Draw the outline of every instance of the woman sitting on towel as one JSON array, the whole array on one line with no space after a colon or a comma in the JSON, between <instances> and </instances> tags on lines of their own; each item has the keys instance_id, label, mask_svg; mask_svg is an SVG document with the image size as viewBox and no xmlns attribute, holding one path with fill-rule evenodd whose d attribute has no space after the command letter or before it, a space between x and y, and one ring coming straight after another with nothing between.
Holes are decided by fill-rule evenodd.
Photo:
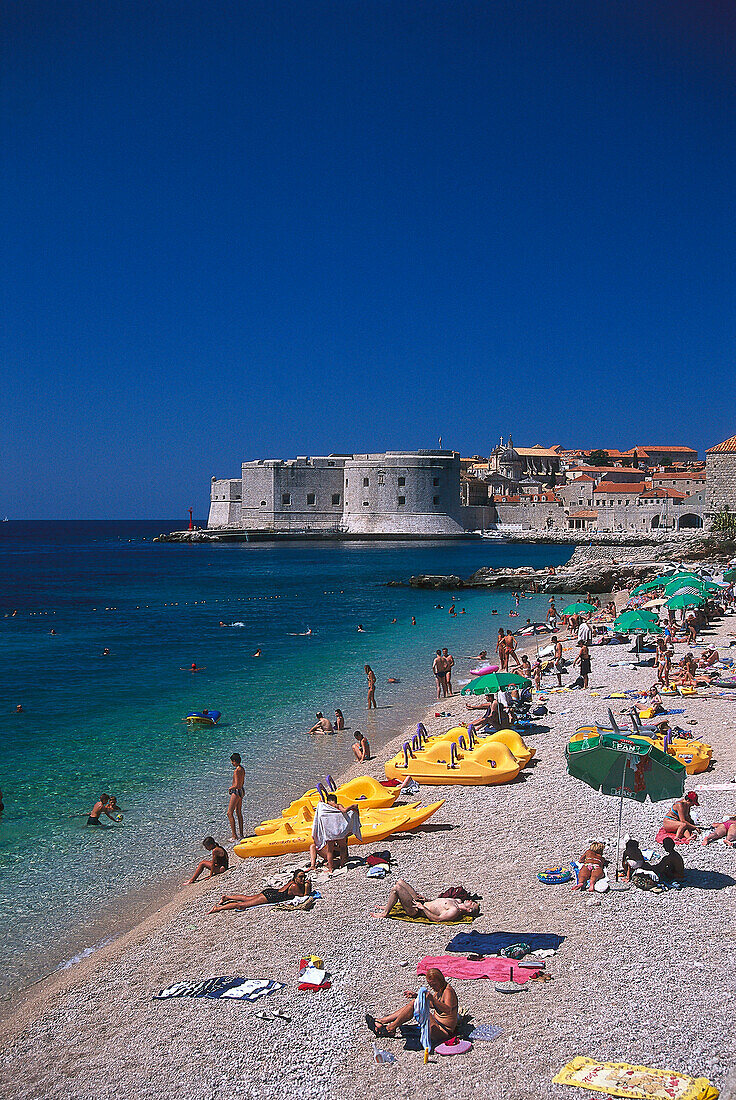
<instances>
[{"instance_id":1,"label":"woman sitting on towel","mask_svg":"<svg viewBox=\"0 0 736 1100\"><path fill-rule=\"evenodd\" d=\"M434 1046L444 1042L455 1034L458 1024L458 997L438 968L429 968L426 973L429 1007L430 1038ZM386 1017L376 1018L367 1013L365 1017L368 1027L377 1037L394 1038L398 1027L403 1024L409 1024L414 1020L416 991L404 990L404 995L409 1002Z\"/></svg>"},{"instance_id":2,"label":"woman sitting on towel","mask_svg":"<svg viewBox=\"0 0 736 1100\"><path fill-rule=\"evenodd\" d=\"M681 799L676 800L665 816L662 827L667 833L673 834L676 840L683 839L689 842L693 834L701 828L692 821L691 814L691 808L699 804L697 792L690 791Z\"/></svg>"},{"instance_id":3,"label":"woman sitting on towel","mask_svg":"<svg viewBox=\"0 0 736 1100\"><path fill-rule=\"evenodd\" d=\"M312 894L312 885L304 870L298 870L293 873L292 878L286 885L280 888L265 887L260 893L253 895L234 894L230 895L223 895L220 902L208 912L213 913L229 910L243 910L265 904L278 904L294 897L306 897Z\"/></svg>"}]
</instances>

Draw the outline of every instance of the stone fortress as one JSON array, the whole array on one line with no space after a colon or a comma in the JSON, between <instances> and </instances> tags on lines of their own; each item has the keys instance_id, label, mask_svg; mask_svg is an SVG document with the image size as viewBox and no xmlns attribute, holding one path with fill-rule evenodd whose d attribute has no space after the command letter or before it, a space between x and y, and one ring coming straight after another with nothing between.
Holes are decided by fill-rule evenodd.
<instances>
[{"instance_id":1,"label":"stone fortress","mask_svg":"<svg viewBox=\"0 0 736 1100\"><path fill-rule=\"evenodd\" d=\"M461 458L458 452L446 450L392 451L376 454L338 454L282 460L244 461L239 479L212 479L208 529L234 538L245 532L247 538L438 539L472 537L482 533L510 534L520 532L562 535L566 532L638 533L690 531L708 526L718 512L736 509L736 436L707 450L705 464L691 448L668 446L635 447L626 452L564 451L560 446L516 448L510 437L493 448L488 458Z\"/></svg>"},{"instance_id":2,"label":"stone fortress","mask_svg":"<svg viewBox=\"0 0 736 1100\"><path fill-rule=\"evenodd\" d=\"M349 455L243 462L240 479L212 480L208 528L240 529L259 535L297 536L301 535L340 538L467 538L469 517L460 500L460 455L454 451L428 450Z\"/></svg>"}]
</instances>

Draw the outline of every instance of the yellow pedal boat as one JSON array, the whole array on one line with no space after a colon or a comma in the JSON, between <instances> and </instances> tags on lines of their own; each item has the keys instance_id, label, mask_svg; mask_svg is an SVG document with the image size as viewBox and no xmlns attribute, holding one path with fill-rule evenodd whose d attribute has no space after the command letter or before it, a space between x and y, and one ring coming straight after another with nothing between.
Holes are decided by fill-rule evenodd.
<instances>
[{"instance_id":1,"label":"yellow pedal boat","mask_svg":"<svg viewBox=\"0 0 736 1100\"><path fill-rule=\"evenodd\" d=\"M521 770L521 765L503 743L479 744L471 751L458 750L454 741L439 741L414 754L408 744L393 758L386 762L385 771L388 778L404 779L409 774L419 785L496 785L509 782L516 778Z\"/></svg>"},{"instance_id":2,"label":"yellow pedal boat","mask_svg":"<svg viewBox=\"0 0 736 1100\"><path fill-rule=\"evenodd\" d=\"M335 789L339 804L348 805L354 802L359 803L360 809L366 808L379 809L392 807L399 797L399 788L386 788L377 780L370 776L361 776L346 782ZM294 816L305 806L315 806L320 800L320 792L316 789L311 789L283 810L282 817L287 818Z\"/></svg>"},{"instance_id":3,"label":"yellow pedal boat","mask_svg":"<svg viewBox=\"0 0 736 1100\"><path fill-rule=\"evenodd\" d=\"M478 734L473 730L475 746L492 744L497 743L506 745L512 755L516 759L525 767L535 755L535 748L527 746L520 734L516 731L508 728L489 734ZM470 737L469 727L457 726L428 740L425 749L418 751L421 753L431 746L441 742L454 742L460 751L473 751L469 746ZM461 737L465 744L465 750L460 743Z\"/></svg>"},{"instance_id":4,"label":"yellow pedal boat","mask_svg":"<svg viewBox=\"0 0 736 1100\"><path fill-rule=\"evenodd\" d=\"M366 820L361 816L361 840L352 835L348 839L348 845L373 844L383 840L395 832L402 832L415 829L425 822L445 803L441 800L424 807L415 805L387 810L366 811ZM307 851L311 843L311 820L297 826L284 820L277 829L265 835L256 835L242 839L234 848L235 854L242 858L276 856Z\"/></svg>"},{"instance_id":5,"label":"yellow pedal boat","mask_svg":"<svg viewBox=\"0 0 736 1100\"><path fill-rule=\"evenodd\" d=\"M688 775L696 774L706 771L710 765L712 758L712 747L706 743L698 740L675 737L669 741L667 752L683 764ZM575 734L570 738L570 742L579 742L587 738L593 739L601 733L602 727L589 726L579 727ZM622 730L621 734L625 737L630 734L638 739L647 741L664 752L664 739L660 737L651 737L642 732L636 731ZM610 729L604 732L615 732Z\"/></svg>"},{"instance_id":6,"label":"yellow pedal boat","mask_svg":"<svg viewBox=\"0 0 736 1100\"><path fill-rule=\"evenodd\" d=\"M416 802L403 806L381 809L374 809L359 807L361 830L365 827L375 825L393 825L397 831L409 831L417 828L425 822L444 804L443 800L423 806ZM314 817L314 808L306 805L295 815L287 819L275 819L264 822L253 830L257 836L273 835L287 825L294 831L311 830Z\"/></svg>"}]
</instances>

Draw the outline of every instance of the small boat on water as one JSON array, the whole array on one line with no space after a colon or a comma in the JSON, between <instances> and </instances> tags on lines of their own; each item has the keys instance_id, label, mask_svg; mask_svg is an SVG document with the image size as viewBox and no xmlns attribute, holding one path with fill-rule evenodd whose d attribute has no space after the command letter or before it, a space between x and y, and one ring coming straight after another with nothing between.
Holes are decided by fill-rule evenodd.
<instances>
[{"instance_id":1,"label":"small boat on water","mask_svg":"<svg viewBox=\"0 0 736 1100\"><path fill-rule=\"evenodd\" d=\"M200 712L193 712L187 715L184 720L188 723L198 723L213 726L217 724L221 716L221 712L216 710L204 710Z\"/></svg>"}]
</instances>

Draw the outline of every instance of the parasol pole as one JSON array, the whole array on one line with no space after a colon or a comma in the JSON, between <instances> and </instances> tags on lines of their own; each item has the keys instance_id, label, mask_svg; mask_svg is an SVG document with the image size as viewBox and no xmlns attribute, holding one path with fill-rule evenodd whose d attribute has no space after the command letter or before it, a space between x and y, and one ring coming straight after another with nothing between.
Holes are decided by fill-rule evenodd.
<instances>
[{"instance_id":1,"label":"parasol pole","mask_svg":"<svg viewBox=\"0 0 736 1100\"><path fill-rule=\"evenodd\" d=\"M626 770L628 762L628 757L624 754L623 766L620 793L620 798L618 822L618 831L616 851L616 864L615 881L618 882L619 876L619 865L620 845L622 821L623 801L623 796Z\"/></svg>"}]
</instances>

